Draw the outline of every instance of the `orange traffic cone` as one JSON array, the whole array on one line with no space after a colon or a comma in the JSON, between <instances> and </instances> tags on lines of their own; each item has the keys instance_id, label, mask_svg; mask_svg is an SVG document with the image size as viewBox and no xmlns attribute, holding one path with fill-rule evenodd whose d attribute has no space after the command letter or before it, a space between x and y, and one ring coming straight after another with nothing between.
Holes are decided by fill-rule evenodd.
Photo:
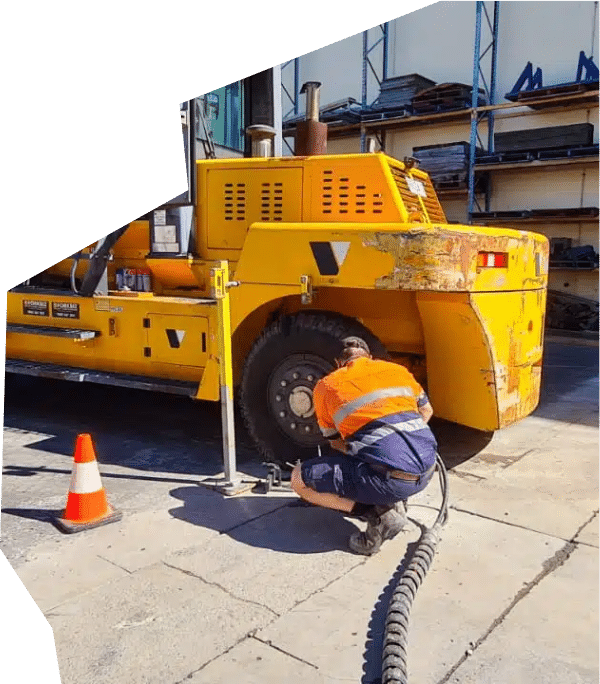
<instances>
[{"instance_id":1,"label":"orange traffic cone","mask_svg":"<svg viewBox=\"0 0 600 684\"><path fill-rule=\"evenodd\" d=\"M80 434L77 438L75 450L72 477L67 499L66 507L61 517L56 520L57 525L65 532L71 533L110 523L121 519L122 513L114 509L108 504L105 491L102 485L92 441L90 434Z\"/></svg>"}]
</instances>

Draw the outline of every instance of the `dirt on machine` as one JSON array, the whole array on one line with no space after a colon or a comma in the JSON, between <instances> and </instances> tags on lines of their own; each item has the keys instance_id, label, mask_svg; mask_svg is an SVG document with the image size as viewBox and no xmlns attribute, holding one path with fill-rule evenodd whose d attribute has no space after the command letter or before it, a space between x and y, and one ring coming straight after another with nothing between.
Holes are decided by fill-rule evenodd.
<instances>
[{"instance_id":1,"label":"dirt on machine","mask_svg":"<svg viewBox=\"0 0 600 684\"><path fill-rule=\"evenodd\" d=\"M195 163L193 205L159 208L50 268L8 292L7 371L181 394L199 400L219 401L218 321L210 272L224 260L229 268L234 384L248 430L265 460L289 464L313 455L322 439L313 410L312 390L317 380L332 370L343 338L357 335L367 343L374 356L405 364L426 388L437 417L488 432L512 424L535 410L539 397L548 268L548 241L543 235L510 229L449 224L429 177L410 159L401 161L381 153L339 155L315 154L314 145L305 156L200 160ZM257 150L269 150L260 134Z\"/></svg>"}]
</instances>

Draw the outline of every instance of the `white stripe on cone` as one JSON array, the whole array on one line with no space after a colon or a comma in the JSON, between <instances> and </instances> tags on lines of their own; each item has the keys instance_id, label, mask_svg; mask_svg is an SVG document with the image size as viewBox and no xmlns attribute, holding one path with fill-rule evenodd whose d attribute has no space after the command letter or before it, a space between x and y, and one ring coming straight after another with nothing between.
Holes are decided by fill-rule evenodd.
<instances>
[{"instance_id":1,"label":"white stripe on cone","mask_svg":"<svg viewBox=\"0 0 600 684\"><path fill-rule=\"evenodd\" d=\"M98 467L97 461L82 463L74 463L74 468L71 481L70 492L79 494L92 493L102 489L102 485Z\"/></svg>"}]
</instances>

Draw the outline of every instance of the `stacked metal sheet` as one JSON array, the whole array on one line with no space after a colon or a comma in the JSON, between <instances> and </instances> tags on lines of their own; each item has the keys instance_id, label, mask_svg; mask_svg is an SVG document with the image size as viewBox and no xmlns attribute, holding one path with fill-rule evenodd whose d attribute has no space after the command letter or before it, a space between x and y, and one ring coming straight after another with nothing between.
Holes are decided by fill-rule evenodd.
<instances>
[{"instance_id":1,"label":"stacked metal sheet","mask_svg":"<svg viewBox=\"0 0 600 684\"><path fill-rule=\"evenodd\" d=\"M546 327L553 329L560 329L578 331L598 331L599 309L598 301L569 294L563 291L548 289L547 296Z\"/></svg>"},{"instance_id":2,"label":"stacked metal sheet","mask_svg":"<svg viewBox=\"0 0 600 684\"><path fill-rule=\"evenodd\" d=\"M376 111L387 110L396 110L405 108L409 109L415 95L421 91L435 85L435 81L422 76L418 74L409 74L386 79L381 82L379 96L371 108Z\"/></svg>"},{"instance_id":3,"label":"stacked metal sheet","mask_svg":"<svg viewBox=\"0 0 600 684\"><path fill-rule=\"evenodd\" d=\"M594 125L590 123L575 124L495 133L494 138L496 152L523 151L549 149L561 149L593 146Z\"/></svg>"},{"instance_id":4,"label":"stacked metal sheet","mask_svg":"<svg viewBox=\"0 0 600 684\"><path fill-rule=\"evenodd\" d=\"M421 169L427 172L437 189L464 189L468 183L469 155L469 145L466 141L429 146L422 146L413 148L412 156L419 160Z\"/></svg>"}]
</instances>

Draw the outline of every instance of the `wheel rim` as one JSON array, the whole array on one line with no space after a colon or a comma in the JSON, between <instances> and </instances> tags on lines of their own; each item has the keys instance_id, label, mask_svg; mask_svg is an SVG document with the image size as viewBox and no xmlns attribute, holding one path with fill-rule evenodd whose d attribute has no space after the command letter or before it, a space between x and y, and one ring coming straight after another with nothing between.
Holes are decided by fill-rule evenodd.
<instances>
[{"instance_id":1,"label":"wheel rim","mask_svg":"<svg viewBox=\"0 0 600 684\"><path fill-rule=\"evenodd\" d=\"M312 391L318 380L333 370L332 364L324 358L309 354L295 354L289 356L274 369L270 376L268 390L269 404L277 425L284 434L298 444L308 447L323 443L324 439L317 424L312 397Z\"/></svg>"}]
</instances>

